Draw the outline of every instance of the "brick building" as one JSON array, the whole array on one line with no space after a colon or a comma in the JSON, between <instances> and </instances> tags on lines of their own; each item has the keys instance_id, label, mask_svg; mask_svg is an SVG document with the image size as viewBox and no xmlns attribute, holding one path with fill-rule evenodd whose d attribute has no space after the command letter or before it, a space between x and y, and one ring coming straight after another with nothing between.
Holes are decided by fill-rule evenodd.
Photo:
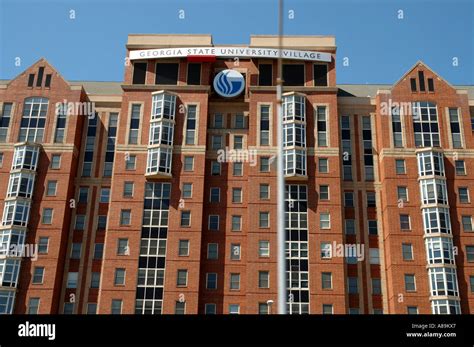
<instances>
[{"instance_id":1,"label":"brick building","mask_svg":"<svg viewBox=\"0 0 474 347\"><path fill-rule=\"evenodd\" d=\"M0 81L0 313L187 313L275 313L277 296L276 246L276 101L277 36L251 36L249 46L213 46L211 35L129 35L124 83L67 81L43 58L14 79ZM338 314L425 313L472 313L474 309L474 211L470 196L474 190L474 86L452 86L420 61L392 85L336 85L336 45L333 36L288 36L284 38L283 101L288 309L290 313Z\"/></svg>"}]
</instances>

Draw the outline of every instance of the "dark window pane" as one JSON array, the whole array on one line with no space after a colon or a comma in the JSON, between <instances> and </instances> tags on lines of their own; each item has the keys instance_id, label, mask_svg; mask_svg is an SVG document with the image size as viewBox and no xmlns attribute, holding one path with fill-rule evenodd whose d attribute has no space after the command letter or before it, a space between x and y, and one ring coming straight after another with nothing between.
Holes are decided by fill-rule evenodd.
<instances>
[{"instance_id":1,"label":"dark window pane","mask_svg":"<svg viewBox=\"0 0 474 347\"><path fill-rule=\"evenodd\" d=\"M51 74L47 74L46 76L45 83L45 87L50 87L51 83L51 79L52 75Z\"/></svg>"},{"instance_id":2,"label":"dark window pane","mask_svg":"<svg viewBox=\"0 0 474 347\"><path fill-rule=\"evenodd\" d=\"M145 84L145 80L147 67L147 63L135 63L134 66L132 83L135 84Z\"/></svg>"},{"instance_id":3,"label":"dark window pane","mask_svg":"<svg viewBox=\"0 0 474 347\"><path fill-rule=\"evenodd\" d=\"M425 86L424 73L423 71L419 71L418 73L419 81L420 91L424 92L425 90Z\"/></svg>"},{"instance_id":4,"label":"dark window pane","mask_svg":"<svg viewBox=\"0 0 474 347\"><path fill-rule=\"evenodd\" d=\"M416 80L415 78L410 78L411 90L412 92L416 92L417 91Z\"/></svg>"},{"instance_id":5,"label":"dark window pane","mask_svg":"<svg viewBox=\"0 0 474 347\"><path fill-rule=\"evenodd\" d=\"M201 64L199 63L188 63L187 80L187 84L190 85L200 85L201 81Z\"/></svg>"},{"instance_id":6,"label":"dark window pane","mask_svg":"<svg viewBox=\"0 0 474 347\"><path fill-rule=\"evenodd\" d=\"M262 86L271 86L272 84L272 64L259 64L259 85Z\"/></svg>"},{"instance_id":7,"label":"dark window pane","mask_svg":"<svg viewBox=\"0 0 474 347\"><path fill-rule=\"evenodd\" d=\"M38 74L38 76L36 84L37 87L41 87L42 85L44 71L44 67L39 67Z\"/></svg>"},{"instance_id":8,"label":"dark window pane","mask_svg":"<svg viewBox=\"0 0 474 347\"><path fill-rule=\"evenodd\" d=\"M430 92L434 92L434 80L432 78L428 78L428 91Z\"/></svg>"},{"instance_id":9,"label":"dark window pane","mask_svg":"<svg viewBox=\"0 0 474 347\"><path fill-rule=\"evenodd\" d=\"M178 75L178 69L179 65L176 63L156 63L156 69L155 84L164 85L177 85Z\"/></svg>"},{"instance_id":10,"label":"dark window pane","mask_svg":"<svg viewBox=\"0 0 474 347\"><path fill-rule=\"evenodd\" d=\"M314 85L317 86L327 86L327 65L325 64L315 64L314 67Z\"/></svg>"},{"instance_id":11,"label":"dark window pane","mask_svg":"<svg viewBox=\"0 0 474 347\"><path fill-rule=\"evenodd\" d=\"M28 87L33 87L34 83L34 80L35 74L29 74L28 81Z\"/></svg>"},{"instance_id":12,"label":"dark window pane","mask_svg":"<svg viewBox=\"0 0 474 347\"><path fill-rule=\"evenodd\" d=\"M304 65L302 64L284 64L283 67L283 82L285 86L304 86Z\"/></svg>"}]
</instances>

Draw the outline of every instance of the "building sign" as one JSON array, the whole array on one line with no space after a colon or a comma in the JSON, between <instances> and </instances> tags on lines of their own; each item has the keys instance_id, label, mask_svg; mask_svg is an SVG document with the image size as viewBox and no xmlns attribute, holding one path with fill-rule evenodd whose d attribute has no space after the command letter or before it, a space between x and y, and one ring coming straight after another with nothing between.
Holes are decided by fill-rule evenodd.
<instances>
[{"instance_id":1,"label":"building sign","mask_svg":"<svg viewBox=\"0 0 474 347\"><path fill-rule=\"evenodd\" d=\"M279 58L279 49L271 48L230 47L186 47L182 48L173 48L155 49L130 51L130 60L145 59L175 58L179 58L191 56L205 56L228 57L257 58L264 58L275 59ZM315 61L331 62L331 54L322 52L283 49L281 52L282 59L287 59Z\"/></svg>"},{"instance_id":2,"label":"building sign","mask_svg":"<svg viewBox=\"0 0 474 347\"><path fill-rule=\"evenodd\" d=\"M230 98L237 96L244 90L245 86L245 80L243 76L239 71L227 69L220 72L216 75L214 79L213 84L215 90L219 95L223 97Z\"/></svg>"}]
</instances>

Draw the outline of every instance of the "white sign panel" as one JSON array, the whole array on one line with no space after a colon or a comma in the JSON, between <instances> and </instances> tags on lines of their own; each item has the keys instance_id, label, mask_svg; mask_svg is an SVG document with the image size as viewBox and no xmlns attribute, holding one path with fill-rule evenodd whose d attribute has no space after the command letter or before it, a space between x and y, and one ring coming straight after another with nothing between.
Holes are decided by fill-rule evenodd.
<instances>
[{"instance_id":1,"label":"white sign panel","mask_svg":"<svg viewBox=\"0 0 474 347\"><path fill-rule=\"evenodd\" d=\"M264 58L275 59L279 58L279 49L271 48L230 47L185 47L183 48L173 48L155 49L130 51L130 60L145 59L176 58L176 57L199 56L234 57L253 58ZM331 54L322 52L282 49L281 54L283 59L289 59L315 61L331 62Z\"/></svg>"}]
</instances>

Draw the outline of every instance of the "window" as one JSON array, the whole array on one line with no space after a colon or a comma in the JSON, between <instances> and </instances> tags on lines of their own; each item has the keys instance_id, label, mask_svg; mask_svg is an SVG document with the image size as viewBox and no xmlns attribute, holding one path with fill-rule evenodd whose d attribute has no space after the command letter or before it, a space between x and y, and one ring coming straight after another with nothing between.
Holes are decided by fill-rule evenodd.
<instances>
[{"instance_id":1,"label":"window","mask_svg":"<svg viewBox=\"0 0 474 347\"><path fill-rule=\"evenodd\" d=\"M122 312L122 300L118 299L112 299L111 308L111 314L121 314Z\"/></svg>"},{"instance_id":2,"label":"window","mask_svg":"<svg viewBox=\"0 0 474 347\"><path fill-rule=\"evenodd\" d=\"M220 188L216 187L212 187L210 190L210 202L216 203L220 202Z\"/></svg>"},{"instance_id":3,"label":"window","mask_svg":"<svg viewBox=\"0 0 474 347\"><path fill-rule=\"evenodd\" d=\"M355 224L355 220L353 219L346 219L345 222L345 234L348 235L355 235L356 233Z\"/></svg>"},{"instance_id":4,"label":"window","mask_svg":"<svg viewBox=\"0 0 474 347\"><path fill-rule=\"evenodd\" d=\"M259 228L269 228L269 212L259 212Z\"/></svg>"},{"instance_id":5,"label":"window","mask_svg":"<svg viewBox=\"0 0 474 347\"><path fill-rule=\"evenodd\" d=\"M463 148L462 139L461 129L460 125L458 109L456 108L449 108L450 129L451 131L452 144L453 148L457 149L459 148Z\"/></svg>"},{"instance_id":6,"label":"window","mask_svg":"<svg viewBox=\"0 0 474 347\"><path fill-rule=\"evenodd\" d=\"M349 308L349 314L353 315L354 314L359 314L360 312L359 308Z\"/></svg>"},{"instance_id":7,"label":"window","mask_svg":"<svg viewBox=\"0 0 474 347\"><path fill-rule=\"evenodd\" d=\"M463 160L457 160L456 159L455 164L456 175L466 175L465 165L465 161Z\"/></svg>"},{"instance_id":8,"label":"window","mask_svg":"<svg viewBox=\"0 0 474 347\"><path fill-rule=\"evenodd\" d=\"M313 67L313 71L314 85L317 86L327 86L328 82L327 78L328 68L327 64L314 64Z\"/></svg>"},{"instance_id":9,"label":"window","mask_svg":"<svg viewBox=\"0 0 474 347\"><path fill-rule=\"evenodd\" d=\"M211 161L211 175L216 176L221 174L221 164L219 162L215 161Z\"/></svg>"},{"instance_id":10,"label":"window","mask_svg":"<svg viewBox=\"0 0 474 347\"><path fill-rule=\"evenodd\" d=\"M330 214L327 212L323 213L320 213L320 229L330 229Z\"/></svg>"},{"instance_id":11,"label":"window","mask_svg":"<svg viewBox=\"0 0 474 347\"><path fill-rule=\"evenodd\" d=\"M474 276L469 276L470 284L470 292L473 293L474 293Z\"/></svg>"},{"instance_id":12,"label":"window","mask_svg":"<svg viewBox=\"0 0 474 347\"><path fill-rule=\"evenodd\" d=\"M49 101L47 98L35 97L31 97L25 99L18 140L18 142L36 142L40 143L43 142L43 137Z\"/></svg>"},{"instance_id":13,"label":"window","mask_svg":"<svg viewBox=\"0 0 474 347\"><path fill-rule=\"evenodd\" d=\"M120 225L123 226L131 225L131 210L123 210L122 208L120 216Z\"/></svg>"},{"instance_id":14,"label":"window","mask_svg":"<svg viewBox=\"0 0 474 347\"><path fill-rule=\"evenodd\" d=\"M191 198L192 196L192 183L183 183L182 192L182 198Z\"/></svg>"},{"instance_id":15,"label":"window","mask_svg":"<svg viewBox=\"0 0 474 347\"><path fill-rule=\"evenodd\" d=\"M240 260L241 256L241 245L236 243L232 243L230 248L231 252L230 256L231 260Z\"/></svg>"},{"instance_id":16,"label":"window","mask_svg":"<svg viewBox=\"0 0 474 347\"><path fill-rule=\"evenodd\" d=\"M270 142L270 106L268 105L260 105L260 145L263 146L269 146Z\"/></svg>"},{"instance_id":17,"label":"window","mask_svg":"<svg viewBox=\"0 0 474 347\"><path fill-rule=\"evenodd\" d=\"M72 244L71 253L71 259L80 259L81 255L81 251L82 245L81 243L74 243Z\"/></svg>"},{"instance_id":18,"label":"window","mask_svg":"<svg viewBox=\"0 0 474 347\"><path fill-rule=\"evenodd\" d=\"M236 129L244 129L245 127L245 116L242 114L236 114L234 117L234 124Z\"/></svg>"},{"instance_id":19,"label":"window","mask_svg":"<svg viewBox=\"0 0 474 347\"><path fill-rule=\"evenodd\" d=\"M209 230L214 231L218 231L219 229L219 215L209 215Z\"/></svg>"},{"instance_id":20,"label":"window","mask_svg":"<svg viewBox=\"0 0 474 347\"><path fill-rule=\"evenodd\" d=\"M260 184L259 187L259 195L261 200L268 200L269 198L270 188L269 184Z\"/></svg>"},{"instance_id":21,"label":"window","mask_svg":"<svg viewBox=\"0 0 474 347\"><path fill-rule=\"evenodd\" d=\"M233 215L232 218L232 223L231 230L234 231L241 231L242 221L242 216L238 215Z\"/></svg>"},{"instance_id":22,"label":"window","mask_svg":"<svg viewBox=\"0 0 474 347\"><path fill-rule=\"evenodd\" d=\"M184 159L184 171L189 171L187 172L193 171L194 163L194 157L192 156L185 156Z\"/></svg>"},{"instance_id":23,"label":"window","mask_svg":"<svg viewBox=\"0 0 474 347\"><path fill-rule=\"evenodd\" d=\"M259 303L258 306L258 314L262 315L266 315L269 314L270 308L269 310L269 305L266 303Z\"/></svg>"},{"instance_id":24,"label":"window","mask_svg":"<svg viewBox=\"0 0 474 347\"><path fill-rule=\"evenodd\" d=\"M108 203L110 199L110 188L101 188L100 195L100 202L103 203Z\"/></svg>"},{"instance_id":25,"label":"window","mask_svg":"<svg viewBox=\"0 0 474 347\"><path fill-rule=\"evenodd\" d=\"M88 199L88 195L89 189L88 187L80 187L79 190L79 197L78 202L81 203L87 203Z\"/></svg>"},{"instance_id":26,"label":"window","mask_svg":"<svg viewBox=\"0 0 474 347\"><path fill-rule=\"evenodd\" d=\"M217 289L217 273L207 273L206 276L206 289L212 289L210 290Z\"/></svg>"},{"instance_id":27,"label":"window","mask_svg":"<svg viewBox=\"0 0 474 347\"><path fill-rule=\"evenodd\" d=\"M52 208L45 208L43 209L42 220L42 224L52 224L53 210Z\"/></svg>"},{"instance_id":28,"label":"window","mask_svg":"<svg viewBox=\"0 0 474 347\"><path fill-rule=\"evenodd\" d=\"M12 107L12 103L5 103L4 102L2 111L0 115L0 143L2 143L6 142L6 141L8 130L10 123Z\"/></svg>"},{"instance_id":29,"label":"window","mask_svg":"<svg viewBox=\"0 0 474 347\"><path fill-rule=\"evenodd\" d=\"M320 200L329 200L329 186L325 185L320 185L319 188L319 196Z\"/></svg>"},{"instance_id":30,"label":"window","mask_svg":"<svg viewBox=\"0 0 474 347\"><path fill-rule=\"evenodd\" d=\"M243 174L243 163L241 162L234 162L233 165L233 176L242 176Z\"/></svg>"},{"instance_id":31,"label":"window","mask_svg":"<svg viewBox=\"0 0 474 347\"><path fill-rule=\"evenodd\" d=\"M411 90L412 92L416 92L417 91L417 87L416 78L410 78L410 82Z\"/></svg>"},{"instance_id":32,"label":"window","mask_svg":"<svg viewBox=\"0 0 474 347\"><path fill-rule=\"evenodd\" d=\"M468 262L474 262L474 246L469 245L467 246L466 247L466 258Z\"/></svg>"},{"instance_id":33,"label":"window","mask_svg":"<svg viewBox=\"0 0 474 347\"><path fill-rule=\"evenodd\" d=\"M259 271L258 276L258 280L259 288L269 288L269 272L267 271Z\"/></svg>"},{"instance_id":34,"label":"window","mask_svg":"<svg viewBox=\"0 0 474 347\"><path fill-rule=\"evenodd\" d=\"M333 314L333 305L331 304L323 304L322 309L322 314Z\"/></svg>"},{"instance_id":35,"label":"window","mask_svg":"<svg viewBox=\"0 0 474 347\"><path fill-rule=\"evenodd\" d=\"M34 270L32 281L33 284L41 284L43 283L44 273L44 267L35 267Z\"/></svg>"},{"instance_id":36,"label":"window","mask_svg":"<svg viewBox=\"0 0 474 347\"><path fill-rule=\"evenodd\" d=\"M34 86L34 82L35 74L29 74L28 79L28 87L32 87Z\"/></svg>"},{"instance_id":37,"label":"window","mask_svg":"<svg viewBox=\"0 0 474 347\"><path fill-rule=\"evenodd\" d=\"M97 312L97 303L87 303L87 309L86 314L96 314Z\"/></svg>"},{"instance_id":38,"label":"window","mask_svg":"<svg viewBox=\"0 0 474 347\"><path fill-rule=\"evenodd\" d=\"M185 144L188 145L195 145L196 143L197 111L197 106L195 105L187 105L186 110L187 108L186 123Z\"/></svg>"},{"instance_id":39,"label":"window","mask_svg":"<svg viewBox=\"0 0 474 347\"><path fill-rule=\"evenodd\" d=\"M240 274L236 273L231 273L230 276L230 290L240 290Z\"/></svg>"},{"instance_id":40,"label":"window","mask_svg":"<svg viewBox=\"0 0 474 347\"><path fill-rule=\"evenodd\" d=\"M406 174L405 160L403 159L397 159L395 160L396 168L396 174Z\"/></svg>"},{"instance_id":41,"label":"window","mask_svg":"<svg viewBox=\"0 0 474 347\"><path fill-rule=\"evenodd\" d=\"M92 271L91 276L90 288L95 289L99 288L100 284L100 272L93 272Z\"/></svg>"},{"instance_id":42,"label":"window","mask_svg":"<svg viewBox=\"0 0 474 347\"><path fill-rule=\"evenodd\" d=\"M102 243L96 243L94 247L94 258L95 260L99 260L102 259L103 255L104 244Z\"/></svg>"},{"instance_id":43,"label":"window","mask_svg":"<svg viewBox=\"0 0 474 347\"><path fill-rule=\"evenodd\" d=\"M45 87L48 88L49 88L51 84L51 80L52 76L51 74L47 74L45 80Z\"/></svg>"},{"instance_id":44,"label":"window","mask_svg":"<svg viewBox=\"0 0 474 347\"><path fill-rule=\"evenodd\" d=\"M200 85L201 83L201 64L199 63L188 63L187 68L187 84L190 85Z\"/></svg>"},{"instance_id":45,"label":"window","mask_svg":"<svg viewBox=\"0 0 474 347\"><path fill-rule=\"evenodd\" d=\"M268 157L261 157L260 160L260 172L270 172L270 158Z\"/></svg>"},{"instance_id":46,"label":"window","mask_svg":"<svg viewBox=\"0 0 474 347\"><path fill-rule=\"evenodd\" d=\"M77 288L78 276L78 272L69 272L67 278L67 283L66 288L73 288L71 289Z\"/></svg>"},{"instance_id":47,"label":"window","mask_svg":"<svg viewBox=\"0 0 474 347\"><path fill-rule=\"evenodd\" d=\"M38 314L39 310L40 300L40 298L30 298L28 304L28 314Z\"/></svg>"},{"instance_id":48,"label":"window","mask_svg":"<svg viewBox=\"0 0 474 347\"><path fill-rule=\"evenodd\" d=\"M189 244L190 244L189 240L179 240L178 251L178 255L181 256L189 256Z\"/></svg>"},{"instance_id":49,"label":"window","mask_svg":"<svg viewBox=\"0 0 474 347\"><path fill-rule=\"evenodd\" d=\"M211 147L213 150L217 150L223 148L223 137L220 135L212 135L211 138Z\"/></svg>"},{"instance_id":50,"label":"window","mask_svg":"<svg viewBox=\"0 0 474 347\"><path fill-rule=\"evenodd\" d=\"M269 257L270 255L270 242L267 240L260 240L259 243L259 248L258 253L259 257Z\"/></svg>"},{"instance_id":51,"label":"window","mask_svg":"<svg viewBox=\"0 0 474 347\"><path fill-rule=\"evenodd\" d=\"M392 120L391 122L392 126L392 130L394 147L397 148L402 148L403 146L402 124L401 119L401 112L400 107L396 107L398 106L392 108L391 113Z\"/></svg>"},{"instance_id":52,"label":"window","mask_svg":"<svg viewBox=\"0 0 474 347\"><path fill-rule=\"evenodd\" d=\"M117 255L129 255L129 249L128 242L128 238L119 238L117 244Z\"/></svg>"},{"instance_id":53,"label":"window","mask_svg":"<svg viewBox=\"0 0 474 347\"><path fill-rule=\"evenodd\" d=\"M181 214L181 227L188 227L190 226L191 216L191 211L182 211Z\"/></svg>"},{"instance_id":54,"label":"window","mask_svg":"<svg viewBox=\"0 0 474 347\"><path fill-rule=\"evenodd\" d=\"M104 230L106 229L107 219L107 215L99 215L98 218L98 224L97 226L98 230Z\"/></svg>"},{"instance_id":55,"label":"window","mask_svg":"<svg viewBox=\"0 0 474 347\"><path fill-rule=\"evenodd\" d=\"M328 159L326 158L319 158L318 161L319 172L322 173L328 173Z\"/></svg>"},{"instance_id":56,"label":"window","mask_svg":"<svg viewBox=\"0 0 474 347\"><path fill-rule=\"evenodd\" d=\"M410 219L409 215L405 214L401 214L399 218L400 218L400 229L403 230L410 230L411 228L410 223Z\"/></svg>"},{"instance_id":57,"label":"window","mask_svg":"<svg viewBox=\"0 0 474 347\"><path fill-rule=\"evenodd\" d=\"M146 174L153 174L162 173L166 175L171 175L172 148L164 147L156 147L152 148L149 148L147 152L147 163Z\"/></svg>"},{"instance_id":58,"label":"window","mask_svg":"<svg viewBox=\"0 0 474 347\"><path fill-rule=\"evenodd\" d=\"M324 272L320 275L322 275L322 289L332 289L332 273L328 272Z\"/></svg>"},{"instance_id":59,"label":"window","mask_svg":"<svg viewBox=\"0 0 474 347\"><path fill-rule=\"evenodd\" d=\"M51 161L50 165L51 169L60 169L61 154L53 154L51 157Z\"/></svg>"},{"instance_id":60,"label":"window","mask_svg":"<svg viewBox=\"0 0 474 347\"><path fill-rule=\"evenodd\" d=\"M132 104L131 107L130 123L128 141L129 144L138 144L138 140L140 124L141 104Z\"/></svg>"},{"instance_id":61,"label":"window","mask_svg":"<svg viewBox=\"0 0 474 347\"><path fill-rule=\"evenodd\" d=\"M85 226L85 215L76 215L75 226L75 230L84 230Z\"/></svg>"},{"instance_id":62,"label":"window","mask_svg":"<svg viewBox=\"0 0 474 347\"><path fill-rule=\"evenodd\" d=\"M424 72L422 71L418 71L419 85L420 92L425 92L425 87Z\"/></svg>"},{"instance_id":63,"label":"window","mask_svg":"<svg viewBox=\"0 0 474 347\"><path fill-rule=\"evenodd\" d=\"M116 286L121 285L125 285L125 278L126 270L123 268L117 268L115 269L114 284Z\"/></svg>"},{"instance_id":64,"label":"window","mask_svg":"<svg viewBox=\"0 0 474 347\"><path fill-rule=\"evenodd\" d=\"M112 176L114 156L115 154L115 147L117 131L118 119L118 113L112 113L112 111L109 115L107 134L107 143L105 155L105 159L103 171L103 177L110 177Z\"/></svg>"},{"instance_id":65,"label":"window","mask_svg":"<svg viewBox=\"0 0 474 347\"><path fill-rule=\"evenodd\" d=\"M216 243L209 243L207 249L207 259L212 260L217 260L218 258L218 244Z\"/></svg>"},{"instance_id":66,"label":"window","mask_svg":"<svg viewBox=\"0 0 474 347\"><path fill-rule=\"evenodd\" d=\"M369 235L378 235L378 227L377 220L368 220L368 231Z\"/></svg>"},{"instance_id":67,"label":"window","mask_svg":"<svg viewBox=\"0 0 474 347\"><path fill-rule=\"evenodd\" d=\"M458 190L459 202L462 203L470 203L469 196L468 188L464 187L459 187Z\"/></svg>"},{"instance_id":68,"label":"window","mask_svg":"<svg viewBox=\"0 0 474 347\"><path fill-rule=\"evenodd\" d=\"M416 291L415 276L416 275L410 274L406 274L404 275L405 285L405 290L408 291Z\"/></svg>"},{"instance_id":69,"label":"window","mask_svg":"<svg viewBox=\"0 0 474 347\"><path fill-rule=\"evenodd\" d=\"M48 253L49 241L49 237L40 237L38 243L38 253L42 254L46 254Z\"/></svg>"},{"instance_id":70,"label":"window","mask_svg":"<svg viewBox=\"0 0 474 347\"><path fill-rule=\"evenodd\" d=\"M132 84L145 84L146 79L147 63L145 62L137 62L133 64L133 71Z\"/></svg>"},{"instance_id":71,"label":"window","mask_svg":"<svg viewBox=\"0 0 474 347\"><path fill-rule=\"evenodd\" d=\"M332 258L332 247L331 243L327 242L321 242L321 259L328 259Z\"/></svg>"},{"instance_id":72,"label":"window","mask_svg":"<svg viewBox=\"0 0 474 347\"><path fill-rule=\"evenodd\" d=\"M219 113L216 113L215 115L214 113L213 124L214 129L221 129L225 128L225 123L223 114Z\"/></svg>"},{"instance_id":73,"label":"window","mask_svg":"<svg viewBox=\"0 0 474 347\"><path fill-rule=\"evenodd\" d=\"M418 314L418 307L416 306L407 306L407 314L413 315L414 314Z\"/></svg>"},{"instance_id":74,"label":"window","mask_svg":"<svg viewBox=\"0 0 474 347\"><path fill-rule=\"evenodd\" d=\"M367 192L367 207L376 207L376 197L375 192Z\"/></svg>"},{"instance_id":75,"label":"window","mask_svg":"<svg viewBox=\"0 0 474 347\"><path fill-rule=\"evenodd\" d=\"M379 251L379 249L377 248L370 248L369 251L369 263L372 264L380 264Z\"/></svg>"},{"instance_id":76,"label":"window","mask_svg":"<svg viewBox=\"0 0 474 347\"><path fill-rule=\"evenodd\" d=\"M317 106L316 109L316 115L317 137L317 141L318 147L327 147L328 145L327 130L327 111L326 106Z\"/></svg>"},{"instance_id":77,"label":"window","mask_svg":"<svg viewBox=\"0 0 474 347\"><path fill-rule=\"evenodd\" d=\"M240 312L240 305L236 304L230 304L229 307L229 314L239 314Z\"/></svg>"},{"instance_id":78,"label":"window","mask_svg":"<svg viewBox=\"0 0 474 347\"><path fill-rule=\"evenodd\" d=\"M351 294L357 294L358 292L358 278L356 277L348 277L348 293Z\"/></svg>"},{"instance_id":79,"label":"window","mask_svg":"<svg viewBox=\"0 0 474 347\"><path fill-rule=\"evenodd\" d=\"M136 168L136 155L129 155L126 161L125 162L125 169L128 170L135 170Z\"/></svg>"},{"instance_id":80,"label":"window","mask_svg":"<svg viewBox=\"0 0 474 347\"><path fill-rule=\"evenodd\" d=\"M216 314L216 304L210 303L206 303L205 306L205 314Z\"/></svg>"},{"instance_id":81,"label":"window","mask_svg":"<svg viewBox=\"0 0 474 347\"><path fill-rule=\"evenodd\" d=\"M123 195L125 197L133 197L134 185L134 183L132 182L124 182L124 186Z\"/></svg>"},{"instance_id":82,"label":"window","mask_svg":"<svg viewBox=\"0 0 474 347\"><path fill-rule=\"evenodd\" d=\"M258 65L259 71L259 86L271 86L272 84L272 77L273 79L272 72L272 64L260 64Z\"/></svg>"},{"instance_id":83,"label":"window","mask_svg":"<svg viewBox=\"0 0 474 347\"><path fill-rule=\"evenodd\" d=\"M4 167L3 166L4 156L3 152L0 152L0 168Z\"/></svg>"},{"instance_id":84,"label":"window","mask_svg":"<svg viewBox=\"0 0 474 347\"><path fill-rule=\"evenodd\" d=\"M242 203L242 188L232 188L232 202L235 203Z\"/></svg>"},{"instance_id":85,"label":"window","mask_svg":"<svg viewBox=\"0 0 474 347\"><path fill-rule=\"evenodd\" d=\"M175 314L177 315L181 315L185 314L186 301L180 302L181 301L176 301L175 306Z\"/></svg>"},{"instance_id":86,"label":"window","mask_svg":"<svg viewBox=\"0 0 474 347\"><path fill-rule=\"evenodd\" d=\"M407 187L402 186L398 186L397 189L397 195L398 201L408 202L408 196Z\"/></svg>"},{"instance_id":87,"label":"window","mask_svg":"<svg viewBox=\"0 0 474 347\"><path fill-rule=\"evenodd\" d=\"M64 139L65 129L66 123L66 119L68 112L67 108L67 104L59 104L57 108L56 109L56 127L54 135L54 142L57 143L63 143Z\"/></svg>"},{"instance_id":88,"label":"window","mask_svg":"<svg viewBox=\"0 0 474 347\"><path fill-rule=\"evenodd\" d=\"M438 118L436 104L428 102L415 102L412 107L414 135L415 137L415 147L440 147L440 140ZM420 82L420 92L421 90L421 80Z\"/></svg>"},{"instance_id":89,"label":"window","mask_svg":"<svg viewBox=\"0 0 474 347\"><path fill-rule=\"evenodd\" d=\"M35 179L34 174L30 173L22 172L15 173L10 173L7 193L7 197L18 197L31 198L33 193L33 188ZM46 189L46 194L48 194L48 191L49 183ZM51 192L55 194L55 191Z\"/></svg>"},{"instance_id":90,"label":"window","mask_svg":"<svg viewBox=\"0 0 474 347\"><path fill-rule=\"evenodd\" d=\"M378 295L382 294L381 285L381 279L379 278L373 278L371 279L372 287L372 294L374 295Z\"/></svg>"},{"instance_id":91,"label":"window","mask_svg":"<svg viewBox=\"0 0 474 347\"><path fill-rule=\"evenodd\" d=\"M183 269L179 269L177 272L177 286L187 286L187 283L188 271Z\"/></svg>"},{"instance_id":92,"label":"window","mask_svg":"<svg viewBox=\"0 0 474 347\"><path fill-rule=\"evenodd\" d=\"M287 86L304 86L305 78L304 74L305 72L304 64L283 64L283 77L284 85Z\"/></svg>"},{"instance_id":93,"label":"window","mask_svg":"<svg viewBox=\"0 0 474 347\"><path fill-rule=\"evenodd\" d=\"M177 85L178 77L179 63L156 63L155 82L156 85Z\"/></svg>"},{"instance_id":94,"label":"window","mask_svg":"<svg viewBox=\"0 0 474 347\"><path fill-rule=\"evenodd\" d=\"M352 191L348 191L350 192L344 192L344 206L347 207L354 207L354 195Z\"/></svg>"},{"instance_id":95,"label":"window","mask_svg":"<svg viewBox=\"0 0 474 347\"><path fill-rule=\"evenodd\" d=\"M402 250L403 260L408 261L413 260L413 248L412 244L407 243L403 243L402 246Z\"/></svg>"},{"instance_id":96,"label":"window","mask_svg":"<svg viewBox=\"0 0 474 347\"><path fill-rule=\"evenodd\" d=\"M462 216L462 220L463 230L469 232L474 231L473 229L472 216Z\"/></svg>"},{"instance_id":97,"label":"window","mask_svg":"<svg viewBox=\"0 0 474 347\"><path fill-rule=\"evenodd\" d=\"M237 150L243 149L243 136L238 135L236 135L234 137L234 146L233 148Z\"/></svg>"}]
</instances>

